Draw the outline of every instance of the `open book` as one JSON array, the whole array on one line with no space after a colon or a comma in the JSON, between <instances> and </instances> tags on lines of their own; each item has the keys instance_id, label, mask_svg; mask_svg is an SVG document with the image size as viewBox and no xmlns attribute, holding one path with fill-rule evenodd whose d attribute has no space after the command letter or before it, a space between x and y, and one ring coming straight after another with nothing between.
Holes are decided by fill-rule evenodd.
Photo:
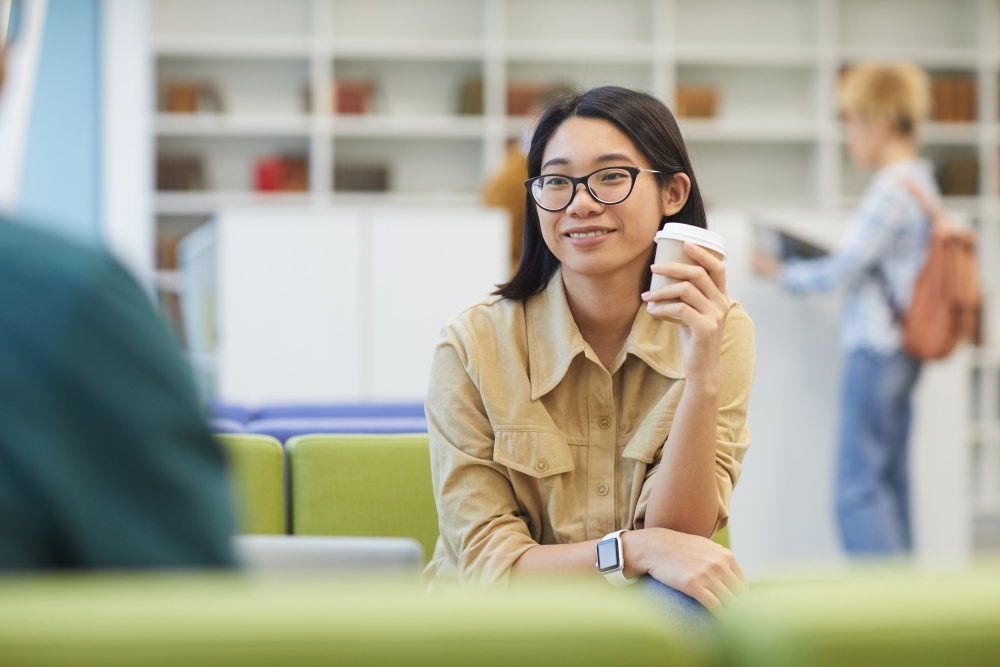
<instances>
[{"instance_id":1,"label":"open book","mask_svg":"<svg viewBox=\"0 0 1000 667\"><path fill-rule=\"evenodd\" d=\"M826 256L829 250L788 230L783 224L773 219L754 217L752 220L755 242L759 251L783 261L794 258L801 259L813 259Z\"/></svg>"}]
</instances>

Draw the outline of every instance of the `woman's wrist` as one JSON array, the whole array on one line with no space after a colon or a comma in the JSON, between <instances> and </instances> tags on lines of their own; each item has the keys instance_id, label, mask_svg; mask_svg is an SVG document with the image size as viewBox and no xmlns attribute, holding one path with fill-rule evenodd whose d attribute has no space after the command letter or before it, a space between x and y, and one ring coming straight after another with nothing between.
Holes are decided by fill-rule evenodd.
<instances>
[{"instance_id":1,"label":"woman's wrist","mask_svg":"<svg viewBox=\"0 0 1000 667\"><path fill-rule=\"evenodd\" d=\"M651 568L649 561L652 532L659 529L652 528L648 529L630 530L621 534L624 565L623 575L628 579L633 579L649 572Z\"/></svg>"}]
</instances>

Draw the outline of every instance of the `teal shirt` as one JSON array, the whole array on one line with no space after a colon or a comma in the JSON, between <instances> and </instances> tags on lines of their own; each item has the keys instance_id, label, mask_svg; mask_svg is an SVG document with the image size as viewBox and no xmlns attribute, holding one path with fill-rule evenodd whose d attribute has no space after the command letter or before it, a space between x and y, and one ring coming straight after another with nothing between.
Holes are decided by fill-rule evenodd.
<instances>
[{"instance_id":1,"label":"teal shirt","mask_svg":"<svg viewBox=\"0 0 1000 667\"><path fill-rule=\"evenodd\" d=\"M234 565L230 542L234 521L222 452L208 431L189 371L164 323L140 288L115 261L104 253L83 249L11 223L0 220L0 569L69 568L217 567Z\"/></svg>"}]
</instances>

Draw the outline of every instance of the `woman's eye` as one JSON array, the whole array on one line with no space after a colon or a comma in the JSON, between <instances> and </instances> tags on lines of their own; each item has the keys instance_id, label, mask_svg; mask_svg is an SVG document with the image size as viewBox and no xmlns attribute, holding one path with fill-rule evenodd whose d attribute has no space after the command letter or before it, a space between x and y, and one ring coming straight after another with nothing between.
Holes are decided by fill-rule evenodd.
<instances>
[{"instance_id":1,"label":"woman's eye","mask_svg":"<svg viewBox=\"0 0 1000 667\"><path fill-rule=\"evenodd\" d=\"M564 178L560 177L550 177L545 179L544 184L547 187L560 187L568 185L568 180Z\"/></svg>"},{"instance_id":2,"label":"woman's eye","mask_svg":"<svg viewBox=\"0 0 1000 667\"><path fill-rule=\"evenodd\" d=\"M619 180L627 177L627 174L620 172L608 172L604 174L601 180L604 181L610 181Z\"/></svg>"}]
</instances>

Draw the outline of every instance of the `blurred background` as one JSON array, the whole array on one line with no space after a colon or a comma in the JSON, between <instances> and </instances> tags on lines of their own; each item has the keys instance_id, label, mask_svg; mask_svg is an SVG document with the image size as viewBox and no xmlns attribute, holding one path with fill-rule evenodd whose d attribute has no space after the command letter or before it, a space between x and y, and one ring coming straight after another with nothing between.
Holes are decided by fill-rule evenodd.
<instances>
[{"instance_id":1,"label":"blurred background","mask_svg":"<svg viewBox=\"0 0 1000 667\"><path fill-rule=\"evenodd\" d=\"M753 222L770 221L827 246L838 238L870 176L851 166L834 99L841 69L861 60L907 60L923 66L932 78L934 112L922 134L921 153L932 160L952 216L978 229L986 300L977 344L927 368L918 388L912 464L917 557L929 567L961 564L977 553L1000 549L1000 168L1000 0L95 0L23 0L0 111L0 210L85 244L107 246L145 284L176 332L207 398L249 406L285 401L420 400L440 325L510 276L511 222L505 209L484 206L483 187L530 128L530 116L550 91L616 84L652 92L676 112L710 212L710 224L732 248L728 284L757 324L758 370L750 416L754 439L732 507L732 546L748 574L765 575L841 558L833 523L832 478L840 365L837 296L792 297L750 273Z\"/></svg>"}]
</instances>

